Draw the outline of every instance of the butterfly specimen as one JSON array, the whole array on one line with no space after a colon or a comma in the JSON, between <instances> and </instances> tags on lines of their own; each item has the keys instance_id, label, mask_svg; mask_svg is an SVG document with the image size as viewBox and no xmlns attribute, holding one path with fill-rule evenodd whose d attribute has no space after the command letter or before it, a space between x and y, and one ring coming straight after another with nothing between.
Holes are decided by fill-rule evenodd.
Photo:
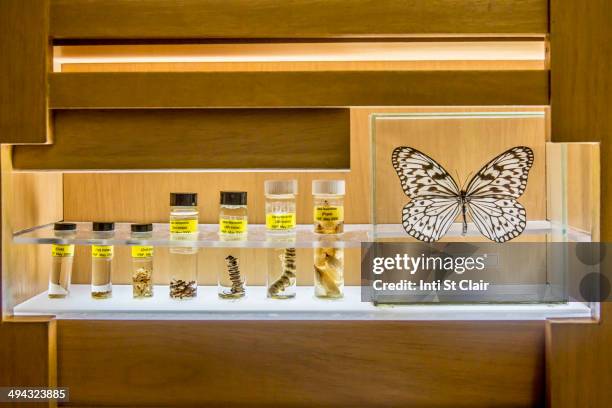
<instances>
[{"instance_id":1,"label":"butterfly specimen","mask_svg":"<svg viewBox=\"0 0 612 408\"><path fill-rule=\"evenodd\" d=\"M416 239L426 242L434 242L444 236L458 215L462 214L463 234L467 233L467 218L468 214L481 233L490 240L500 243L510 240L521 234L526 225L526 210L517 200L523 193L527 184L529 171L534 163L534 153L529 147L521 146L513 147L494 158L473 176L465 188L460 188L450 174L437 162L425 154L413 148L404 146L395 148L392 154L392 164L398 174L403 190L411 200L402 210L402 224L407 233Z\"/></svg>"}]
</instances>

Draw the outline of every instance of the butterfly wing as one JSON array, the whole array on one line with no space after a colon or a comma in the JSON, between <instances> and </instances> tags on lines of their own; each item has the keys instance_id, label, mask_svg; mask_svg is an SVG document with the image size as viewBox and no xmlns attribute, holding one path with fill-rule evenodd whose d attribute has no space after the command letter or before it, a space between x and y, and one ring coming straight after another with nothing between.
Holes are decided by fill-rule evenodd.
<instances>
[{"instance_id":1,"label":"butterfly wing","mask_svg":"<svg viewBox=\"0 0 612 408\"><path fill-rule=\"evenodd\" d=\"M522 233L526 226L526 210L519 202L512 198L483 197L470 199L466 204L468 212L474 223L482 234L491 240L499 243L503 243L516 237Z\"/></svg>"},{"instance_id":2,"label":"butterfly wing","mask_svg":"<svg viewBox=\"0 0 612 408\"><path fill-rule=\"evenodd\" d=\"M484 166L471 180L466 189L466 197L506 197L517 198L521 196L526 188L529 171L533 164L534 160L534 156L533 151L528 147L522 146L518 146L510 149L497 156Z\"/></svg>"},{"instance_id":3,"label":"butterfly wing","mask_svg":"<svg viewBox=\"0 0 612 408\"><path fill-rule=\"evenodd\" d=\"M414 199L403 208L402 215L402 224L407 233L411 236L421 241L428 242L433 242L438 240L444 236L460 212L460 200L446 197L431 197L427 198L418 198Z\"/></svg>"},{"instance_id":4,"label":"butterfly wing","mask_svg":"<svg viewBox=\"0 0 612 408\"><path fill-rule=\"evenodd\" d=\"M410 147L401 146L394 149L392 155L392 164L400 180L403 189L407 196L412 199L423 197L451 197L455 198L460 196L459 188L454 180L450 175L443 167L430 157L419 151Z\"/></svg>"},{"instance_id":5,"label":"butterfly wing","mask_svg":"<svg viewBox=\"0 0 612 408\"><path fill-rule=\"evenodd\" d=\"M397 173L404 191L411 200L404 208L402 212L402 225L409 235L421 241L430 242L436 241L444 235L460 212L461 204L459 188L454 180L446 170L437 162L418 150L403 146L395 148L392 155L392 164Z\"/></svg>"},{"instance_id":6,"label":"butterfly wing","mask_svg":"<svg viewBox=\"0 0 612 408\"><path fill-rule=\"evenodd\" d=\"M533 151L529 147L518 146L510 149L496 157L484 166L472 179L466 189L466 208L476 226L484 236L496 242L502 243L514 238L522 233L526 226L526 212L524 208L516 199L522 195L527 185L529 171L533 165L534 157Z\"/></svg>"}]
</instances>

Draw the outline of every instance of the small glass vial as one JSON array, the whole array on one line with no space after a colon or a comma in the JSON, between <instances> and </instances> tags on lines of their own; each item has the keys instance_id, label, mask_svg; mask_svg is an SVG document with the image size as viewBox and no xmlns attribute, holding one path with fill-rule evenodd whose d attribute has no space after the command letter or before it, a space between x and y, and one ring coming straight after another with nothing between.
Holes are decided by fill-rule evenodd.
<instances>
[{"instance_id":1,"label":"small glass vial","mask_svg":"<svg viewBox=\"0 0 612 408\"><path fill-rule=\"evenodd\" d=\"M111 282L112 270L112 262L114 254L114 245L109 245L103 241L101 243L92 245L91 251L92 255L91 286L91 294L93 298L98 299L110 298L112 295L112 286ZM93 222L93 234L94 238L102 240L111 239L114 235L114 222Z\"/></svg>"},{"instance_id":2,"label":"small glass vial","mask_svg":"<svg viewBox=\"0 0 612 408\"><path fill-rule=\"evenodd\" d=\"M74 253L74 244L52 244L52 264L49 279L48 298L65 298L68 294L71 281ZM77 227L75 223L56 223L54 226L54 237L67 239L74 238Z\"/></svg>"},{"instance_id":3,"label":"small glass vial","mask_svg":"<svg viewBox=\"0 0 612 408\"><path fill-rule=\"evenodd\" d=\"M344 229L344 206L345 184L344 180L314 180L312 183L312 188L314 208L313 214L314 220L314 229L316 233L325 234L336 234L343 233Z\"/></svg>"},{"instance_id":4,"label":"small glass vial","mask_svg":"<svg viewBox=\"0 0 612 408\"><path fill-rule=\"evenodd\" d=\"M298 189L297 180L284 180L280 181L265 181L264 186L265 197L266 231L271 234L277 233L281 234L292 233L295 231L296 223L296 197Z\"/></svg>"},{"instance_id":5,"label":"small glass vial","mask_svg":"<svg viewBox=\"0 0 612 408\"><path fill-rule=\"evenodd\" d=\"M191 246L170 247L169 251L170 273L169 295L173 299L186 300L195 298L197 295L197 267L198 249L195 245ZM196 241L198 236L198 228L199 212L197 206L197 193L170 193L170 230L171 240L184 241Z\"/></svg>"},{"instance_id":6,"label":"small glass vial","mask_svg":"<svg viewBox=\"0 0 612 408\"><path fill-rule=\"evenodd\" d=\"M314 228L316 233L323 234L339 234L344 232L344 206L345 184L344 180L315 180L312 184L312 188L314 204ZM343 297L344 277L344 248L329 248L323 247L314 249L314 280L315 296L321 298L335 299Z\"/></svg>"},{"instance_id":7,"label":"small glass vial","mask_svg":"<svg viewBox=\"0 0 612 408\"><path fill-rule=\"evenodd\" d=\"M150 245L136 245L131 247L131 253L133 268L132 277L133 298L145 298L153 296L153 264L154 248ZM152 238L153 225L149 224L131 224L131 238L135 240L148 240Z\"/></svg>"},{"instance_id":8,"label":"small glass vial","mask_svg":"<svg viewBox=\"0 0 612 408\"><path fill-rule=\"evenodd\" d=\"M220 239L226 241L238 241L246 239L248 230L247 192L230 192L222 191L220 195L219 232ZM240 261L237 255L240 251L235 251L226 255L224 259L225 265L225 269L219 272L218 277L218 294L220 298L227 299L236 299L244 297L246 293L246 279L244 274L240 269Z\"/></svg>"}]
</instances>

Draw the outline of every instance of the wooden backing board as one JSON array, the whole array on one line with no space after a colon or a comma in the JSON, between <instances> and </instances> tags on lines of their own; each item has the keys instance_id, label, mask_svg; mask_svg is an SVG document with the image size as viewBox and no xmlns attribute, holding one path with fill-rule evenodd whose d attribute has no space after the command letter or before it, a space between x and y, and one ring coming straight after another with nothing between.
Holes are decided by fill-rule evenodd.
<instances>
[{"instance_id":1,"label":"wooden backing board","mask_svg":"<svg viewBox=\"0 0 612 408\"><path fill-rule=\"evenodd\" d=\"M523 0L518 6L514 0L499 0L492 2L485 0L381 0L374 2L366 0L301 0L284 3L273 0L235 0L217 1L185 0L178 2L159 0L142 0L136 3L119 0L51 0L51 35L57 39L167 39L222 38L328 38L419 35L444 33L453 34L545 34L548 30L548 5L546 0Z\"/></svg>"},{"instance_id":2,"label":"wooden backing board","mask_svg":"<svg viewBox=\"0 0 612 408\"><path fill-rule=\"evenodd\" d=\"M1 170L2 248L2 295L2 312L3 316L10 314L13 306L47 289L51 260L48 246L34 245L17 245L12 242L12 234L17 231L61 220L63 218L62 177L61 173L13 173L11 162L11 146L4 145L1 149L0 158Z\"/></svg>"},{"instance_id":3,"label":"wooden backing board","mask_svg":"<svg viewBox=\"0 0 612 408\"><path fill-rule=\"evenodd\" d=\"M459 406L481 407L502 406L530 407L543 405L544 389L543 322L409 322L353 321L101 321L63 320L58 322L59 385L71 388L71 403L79 406L102 405L183 406L203 405L216 406L269 406L280 405L290 407L317 406L335 407L358 406Z\"/></svg>"},{"instance_id":4,"label":"wooden backing board","mask_svg":"<svg viewBox=\"0 0 612 408\"><path fill-rule=\"evenodd\" d=\"M49 38L49 0L2 0L0 6L0 143L45 143L48 139L50 123L48 110L47 77L52 53Z\"/></svg>"},{"instance_id":5,"label":"wooden backing board","mask_svg":"<svg viewBox=\"0 0 612 408\"><path fill-rule=\"evenodd\" d=\"M531 70L505 71L347 71L255 72L100 72L56 73L50 74L50 107L54 109L157 108L217 108L301 107L393 106L407 106L526 105L548 105L548 70L535 71Z\"/></svg>"},{"instance_id":6,"label":"wooden backing board","mask_svg":"<svg viewBox=\"0 0 612 408\"><path fill-rule=\"evenodd\" d=\"M90 110L56 111L54 115L55 129L54 144L45 146L16 146L14 152L14 165L16 169L116 170L135 169L256 169L260 168L333 169L347 169L350 165L350 117L348 109L198 109L173 110Z\"/></svg>"}]
</instances>

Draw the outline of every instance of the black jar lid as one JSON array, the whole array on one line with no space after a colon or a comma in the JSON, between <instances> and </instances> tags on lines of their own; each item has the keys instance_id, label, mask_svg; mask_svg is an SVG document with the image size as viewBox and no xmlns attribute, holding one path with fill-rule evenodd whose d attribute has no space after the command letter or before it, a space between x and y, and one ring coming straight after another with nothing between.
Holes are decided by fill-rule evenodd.
<instances>
[{"instance_id":1,"label":"black jar lid","mask_svg":"<svg viewBox=\"0 0 612 408\"><path fill-rule=\"evenodd\" d=\"M114 222L93 222L93 231L99 232L110 231L114 231L115 227Z\"/></svg>"},{"instance_id":2,"label":"black jar lid","mask_svg":"<svg viewBox=\"0 0 612 408\"><path fill-rule=\"evenodd\" d=\"M77 227L76 223L71 223L59 222L54 224L54 230L57 231L74 231L78 228Z\"/></svg>"},{"instance_id":3,"label":"black jar lid","mask_svg":"<svg viewBox=\"0 0 612 408\"><path fill-rule=\"evenodd\" d=\"M197 193L170 193L170 206L197 206Z\"/></svg>"},{"instance_id":4,"label":"black jar lid","mask_svg":"<svg viewBox=\"0 0 612 408\"><path fill-rule=\"evenodd\" d=\"M228 191L221 191L220 194L220 205L247 205L247 192L241 191L236 192Z\"/></svg>"},{"instance_id":5,"label":"black jar lid","mask_svg":"<svg viewBox=\"0 0 612 408\"><path fill-rule=\"evenodd\" d=\"M131 224L131 232L151 232L153 229L153 225L150 223L146 223L144 224Z\"/></svg>"}]
</instances>

